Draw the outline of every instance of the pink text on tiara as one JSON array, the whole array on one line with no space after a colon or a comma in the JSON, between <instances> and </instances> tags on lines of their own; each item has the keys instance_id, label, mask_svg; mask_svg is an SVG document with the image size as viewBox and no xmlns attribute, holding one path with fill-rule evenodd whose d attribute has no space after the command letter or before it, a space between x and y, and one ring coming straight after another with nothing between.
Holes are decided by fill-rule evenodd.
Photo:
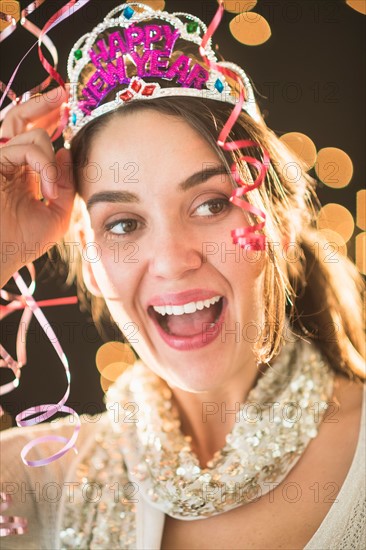
<instances>
[{"instance_id":1,"label":"pink text on tiara","mask_svg":"<svg viewBox=\"0 0 366 550\"><path fill-rule=\"evenodd\" d=\"M170 81L174 79L183 87L194 87L201 90L209 77L209 72L198 63L193 63L191 58L182 54L172 63L170 58L176 41L180 34L178 30L173 30L167 25L146 25L142 27L132 26L123 30L123 37L120 30L109 34L108 45L102 39L95 43L99 51L93 49L89 50L88 54L96 70L82 90L83 99L78 102L78 106L84 114L89 115L118 84L128 84L131 79L127 75L125 60L125 56L129 57L136 67L137 76L141 78L152 77ZM142 46L141 56L136 50L136 46ZM157 50L154 45L163 46Z\"/></svg>"}]
</instances>

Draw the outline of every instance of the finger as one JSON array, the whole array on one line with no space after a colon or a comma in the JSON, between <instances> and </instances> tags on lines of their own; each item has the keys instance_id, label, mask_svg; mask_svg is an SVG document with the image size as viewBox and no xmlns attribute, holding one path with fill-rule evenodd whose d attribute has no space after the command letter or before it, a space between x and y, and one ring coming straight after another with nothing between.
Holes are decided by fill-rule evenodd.
<instances>
[{"instance_id":1,"label":"finger","mask_svg":"<svg viewBox=\"0 0 366 550\"><path fill-rule=\"evenodd\" d=\"M41 185L41 190L44 197L52 200L57 196L56 177L55 173L56 165L54 155L48 154L37 145L31 142L28 146L20 145L7 145L0 150L1 164L1 172L6 178L13 175L15 167L24 166L28 166L33 170L40 175Z\"/></svg>"},{"instance_id":2,"label":"finger","mask_svg":"<svg viewBox=\"0 0 366 550\"><path fill-rule=\"evenodd\" d=\"M68 227L73 205L75 194L75 188L73 180L71 156L70 152L65 149L60 149L56 155L56 161L59 168L59 175L57 183L58 191L58 197L50 202L49 207L50 210L54 211L61 221L63 231L66 231Z\"/></svg>"},{"instance_id":3,"label":"finger","mask_svg":"<svg viewBox=\"0 0 366 550\"><path fill-rule=\"evenodd\" d=\"M32 129L37 128L44 129L51 138L53 133L58 126L62 115L62 105L60 109L56 109L45 115L40 117L35 121L27 124L26 129L28 131Z\"/></svg>"},{"instance_id":4,"label":"finger","mask_svg":"<svg viewBox=\"0 0 366 550\"><path fill-rule=\"evenodd\" d=\"M34 144L38 146L42 149L55 160L54 155L54 151L52 143L46 131L42 129L38 128L20 134L12 138L7 142L6 146L19 145L27 145Z\"/></svg>"},{"instance_id":5,"label":"finger","mask_svg":"<svg viewBox=\"0 0 366 550\"><path fill-rule=\"evenodd\" d=\"M58 185L59 189L71 189L75 192L74 188L72 159L70 151L65 149L66 148L62 148L55 154L56 161L60 169L62 174L62 178L60 178Z\"/></svg>"},{"instance_id":6,"label":"finger","mask_svg":"<svg viewBox=\"0 0 366 550\"><path fill-rule=\"evenodd\" d=\"M42 186L42 182L39 178L35 181L38 181L37 198L41 198L42 195L48 198L56 198L56 190L55 186L52 187L53 180L55 177L55 173L56 167L54 150L49 135L43 130L39 129L35 129L16 136L7 142L7 147L12 146L20 146L27 147L30 145L35 145L41 149L47 156L48 162L41 167L39 173L42 173L44 177L43 180L46 180L50 186L50 190L48 193L46 188ZM14 171L14 166L7 166L7 176L12 175ZM26 171L33 171L33 167L27 166ZM52 195L48 195L51 191Z\"/></svg>"},{"instance_id":7,"label":"finger","mask_svg":"<svg viewBox=\"0 0 366 550\"><path fill-rule=\"evenodd\" d=\"M44 94L37 94L29 100L23 103L17 105L9 111L4 120L2 126L2 137L11 138L26 131L28 125L35 124L37 120L55 111L59 113L60 107L68 100L68 87L65 91L61 86Z\"/></svg>"}]
</instances>

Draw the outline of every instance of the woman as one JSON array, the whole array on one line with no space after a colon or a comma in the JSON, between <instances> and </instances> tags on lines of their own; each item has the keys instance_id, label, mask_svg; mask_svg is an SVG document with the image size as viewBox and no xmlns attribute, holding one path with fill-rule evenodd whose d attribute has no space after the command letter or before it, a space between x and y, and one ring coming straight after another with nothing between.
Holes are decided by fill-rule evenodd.
<instances>
[{"instance_id":1,"label":"woman","mask_svg":"<svg viewBox=\"0 0 366 550\"><path fill-rule=\"evenodd\" d=\"M230 136L231 142L245 143L245 162L237 149L217 144L218 131L227 123L236 102L234 75L220 73L221 86L200 86L205 74L211 79L214 60L206 48L209 70L197 52L202 35L191 41L192 20L179 22L172 16L146 13L140 8L131 14L124 5L85 40L73 47L70 59L69 123L64 135L71 148L54 154L47 133L39 130L24 131L29 120L57 115L66 93L51 105L46 96L12 109L3 125L3 135L10 139L3 148L4 241L47 243L61 239L74 212L70 229L83 247L94 245L100 252L98 262L89 262L83 253L71 269L92 306L97 322L107 311L119 328L131 322L138 330L133 347L141 359L108 391L108 415L84 422L78 441L79 456L69 453L43 469L23 470L17 457L25 441L52 428L8 432L3 446L9 457L2 477L12 498L12 513L28 518L29 533L4 540L8 548L362 548L366 528L362 523L364 440L362 413L364 400L363 341L360 301L361 283L350 261L340 257L337 264L326 264L324 246L315 254L313 242L322 242L313 225L313 182L304 174L295 184L284 177L284 165L294 159L264 123L250 99L250 87L240 70L230 67L243 81L247 98ZM69 438L72 421L68 419L53 424L52 434ZM22 263L14 255L3 271L3 284ZM24 166L40 172L43 203L36 198L38 181L33 172L23 175ZM340 279L350 292L348 307L343 306L338 291ZM243 198L229 200L244 182L253 187ZM41 168L54 162L57 178ZM88 177L90 166L98 168L99 178ZM51 454L51 442L37 452ZM112 175L110 166L119 166L118 177Z\"/></svg>"}]
</instances>

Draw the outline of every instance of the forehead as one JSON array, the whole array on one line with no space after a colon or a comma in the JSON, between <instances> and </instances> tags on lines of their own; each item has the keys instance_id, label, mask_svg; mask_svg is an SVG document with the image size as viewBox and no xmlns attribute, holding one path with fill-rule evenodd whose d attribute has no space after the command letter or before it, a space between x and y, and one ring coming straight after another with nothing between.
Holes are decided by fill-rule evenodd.
<instances>
[{"instance_id":1,"label":"forehead","mask_svg":"<svg viewBox=\"0 0 366 550\"><path fill-rule=\"evenodd\" d=\"M199 147L199 154L203 152L208 155L216 155L216 153L203 136L181 117L170 115L149 109L142 109L134 112L126 113L121 112L112 118L98 133L91 144L90 155L101 160L110 153L122 156L127 155L142 158L151 156L155 159L162 157L167 160L167 155L173 153L185 157L192 156Z\"/></svg>"},{"instance_id":2,"label":"forehead","mask_svg":"<svg viewBox=\"0 0 366 550\"><path fill-rule=\"evenodd\" d=\"M88 163L101 172L101 176L98 181L93 182L93 189L100 187L108 180L108 185L126 186L140 182L148 182L150 186L178 182L200 169L205 170L210 164L218 162L219 158L217 153L204 137L195 130L182 118L161 113L147 108L134 112L118 114L99 130L92 141L88 156ZM129 173L135 172L135 178L124 177ZM112 177L119 171L118 178ZM85 190L85 180L83 186Z\"/></svg>"}]
</instances>

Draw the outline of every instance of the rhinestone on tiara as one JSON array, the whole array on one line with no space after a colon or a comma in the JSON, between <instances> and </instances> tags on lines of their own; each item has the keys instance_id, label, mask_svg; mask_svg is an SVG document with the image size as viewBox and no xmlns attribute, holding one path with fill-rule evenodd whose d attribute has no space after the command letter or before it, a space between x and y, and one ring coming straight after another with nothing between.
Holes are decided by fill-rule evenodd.
<instances>
[{"instance_id":1,"label":"rhinestone on tiara","mask_svg":"<svg viewBox=\"0 0 366 550\"><path fill-rule=\"evenodd\" d=\"M70 53L68 61L68 73L70 84L70 94L68 106L69 114L68 125L64 132L65 144L67 148L71 140L84 125L95 118L112 111L133 100L147 100L159 97L184 96L213 99L235 105L238 101L237 96L222 73L208 68L182 51L180 46L175 49L177 42L182 41L200 46L207 27L198 17L182 12L170 13L158 10L137 2L131 2L116 7L89 33L81 37L75 44ZM235 72L243 82L246 99L242 107L253 119L258 120L258 113L251 84L244 71L236 64L217 60L210 38L205 48L205 55L209 60ZM162 87L156 80L171 81L172 86ZM137 74L129 76L128 71L132 63Z\"/></svg>"}]
</instances>

